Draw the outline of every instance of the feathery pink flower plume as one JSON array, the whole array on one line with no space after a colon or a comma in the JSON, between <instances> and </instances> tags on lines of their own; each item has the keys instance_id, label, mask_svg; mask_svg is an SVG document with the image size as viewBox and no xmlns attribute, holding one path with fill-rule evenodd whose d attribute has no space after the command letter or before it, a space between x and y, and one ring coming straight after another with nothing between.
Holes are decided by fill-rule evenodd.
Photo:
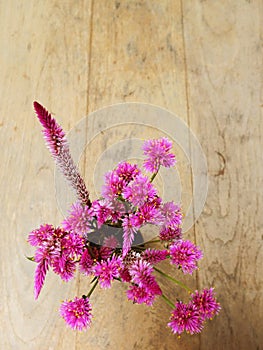
<instances>
[{"instance_id":1,"label":"feathery pink flower plume","mask_svg":"<svg viewBox=\"0 0 263 350\"><path fill-rule=\"evenodd\" d=\"M47 272L49 267L48 262L48 261L44 259L40 262L39 262L35 271L34 286L34 293L35 299L37 299L43 286Z\"/></svg>"},{"instance_id":2,"label":"feathery pink flower plume","mask_svg":"<svg viewBox=\"0 0 263 350\"><path fill-rule=\"evenodd\" d=\"M138 224L137 219L135 214L130 214L130 215L124 218L122 223L123 233L123 257L125 257L130 250L133 242L134 240L134 235L137 233L140 226L140 224Z\"/></svg>"},{"instance_id":3,"label":"feathery pink flower plume","mask_svg":"<svg viewBox=\"0 0 263 350\"><path fill-rule=\"evenodd\" d=\"M90 207L91 203L89 197L89 193L86 188L84 181L79 173L78 169L74 163L69 151L69 146L62 128L45 108L37 102L35 100L34 105L35 111L40 122L44 128L43 133L47 145L57 164L62 172L76 192L79 200Z\"/></svg>"}]
</instances>

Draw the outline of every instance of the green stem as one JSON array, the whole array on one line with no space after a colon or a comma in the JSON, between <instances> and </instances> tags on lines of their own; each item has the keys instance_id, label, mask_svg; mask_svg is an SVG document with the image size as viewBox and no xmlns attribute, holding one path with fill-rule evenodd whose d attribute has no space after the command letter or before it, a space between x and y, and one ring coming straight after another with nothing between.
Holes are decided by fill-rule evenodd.
<instances>
[{"instance_id":1,"label":"green stem","mask_svg":"<svg viewBox=\"0 0 263 350\"><path fill-rule=\"evenodd\" d=\"M158 168L157 172L153 173L152 178L151 176L150 182L154 182L153 181L157 174L159 169Z\"/></svg>"},{"instance_id":2,"label":"green stem","mask_svg":"<svg viewBox=\"0 0 263 350\"><path fill-rule=\"evenodd\" d=\"M162 293L162 297L165 301L170 307L174 308L176 306L170 301L171 300L167 298L169 297L167 297L163 294Z\"/></svg>"},{"instance_id":3,"label":"green stem","mask_svg":"<svg viewBox=\"0 0 263 350\"><path fill-rule=\"evenodd\" d=\"M143 251L147 249L145 247L141 247L142 244L141 244L137 246L134 246L133 248L134 250Z\"/></svg>"},{"instance_id":4,"label":"green stem","mask_svg":"<svg viewBox=\"0 0 263 350\"><path fill-rule=\"evenodd\" d=\"M89 298L95 289L98 283L98 279L97 277L96 281L90 290L87 295L87 298Z\"/></svg>"},{"instance_id":5,"label":"green stem","mask_svg":"<svg viewBox=\"0 0 263 350\"><path fill-rule=\"evenodd\" d=\"M153 182L154 179L158 173L159 169L160 169L160 165L159 164L157 171L154 173L153 174L150 180L150 182Z\"/></svg>"},{"instance_id":6,"label":"green stem","mask_svg":"<svg viewBox=\"0 0 263 350\"><path fill-rule=\"evenodd\" d=\"M153 267L155 271L159 272L162 275L168 279L172 281L181 287L185 289L190 292L191 292L193 291L181 282L177 280L169 275L168 275L162 271L155 267Z\"/></svg>"},{"instance_id":7,"label":"green stem","mask_svg":"<svg viewBox=\"0 0 263 350\"><path fill-rule=\"evenodd\" d=\"M135 246L136 248L143 249L141 248L139 247L142 245L144 245L154 243L159 243L160 241L158 238L157 240L153 240L144 242ZM145 250L146 249L145 247L143 248Z\"/></svg>"},{"instance_id":8,"label":"green stem","mask_svg":"<svg viewBox=\"0 0 263 350\"><path fill-rule=\"evenodd\" d=\"M160 239L155 239L157 240L153 240L145 242L145 244L155 243L159 243L160 241Z\"/></svg>"}]
</instances>

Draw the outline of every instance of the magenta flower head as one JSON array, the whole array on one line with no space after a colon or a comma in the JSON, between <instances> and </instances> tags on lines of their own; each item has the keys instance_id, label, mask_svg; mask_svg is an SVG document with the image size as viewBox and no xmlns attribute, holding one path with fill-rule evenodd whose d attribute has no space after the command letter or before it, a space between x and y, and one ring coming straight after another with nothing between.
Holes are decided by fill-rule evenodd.
<instances>
[{"instance_id":1,"label":"magenta flower head","mask_svg":"<svg viewBox=\"0 0 263 350\"><path fill-rule=\"evenodd\" d=\"M182 221L182 217L181 208L173 202L172 201L170 202L164 203L161 210L166 220L166 225L172 226L176 226L181 225Z\"/></svg>"},{"instance_id":2,"label":"magenta flower head","mask_svg":"<svg viewBox=\"0 0 263 350\"><path fill-rule=\"evenodd\" d=\"M201 293L197 291L191 295L193 304L196 306L199 311L200 315L203 319L211 319L216 315L218 314L221 308L219 303L216 300L213 288L209 288L211 289L204 289Z\"/></svg>"},{"instance_id":3,"label":"magenta flower head","mask_svg":"<svg viewBox=\"0 0 263 350\"><path fill-rule=\"evenodd\" d=\"M122 162L120 163L119 163L115 171L119 178L119 179L123 180L124 184L126 185L131 181L138 175L141 173L141 172L136 164L131 164L127 162Z\"/></svg>"},{"instance_id":4,"label":"magenta flower head","mask_svg":"<svg viewBox=\"0 0 263 350\"><path fill-rule=\"evenodd\" d=\"M178 334L179 336L182 332L186 331L186 332L191 334L200 333L203 327L203 322L201 318L200 317L199 312L197 308L193 303L185 304L180 301L176 303L175 308L172 312L168 325L172 330L172 332Z\"/></svg>"},{"instance_id":5,"label":"magenta flower head","mask_svg":"<svg viewBox=\"0 0 263 350\"><path fill-rule=\"evenodd\" d=\"M170 251L171 263L176 265L177 267L182 269L182 270L185 274L187 273L192 274L192 273L196 268L197 270L197 261L202 258L202 254L201 250L190 241L185 241L181 240L174 243L170 246Z\"/></svg>"},{"instance_id":6,"label":"magenta flower head","mask_svg":"<svg viewBox=\"0 0 263 350\"><path fill-rule=\"evenodd\" d=\"M94 269L94 275L98 277L99 277L99 283L102 288L110 288L111 286L111 282L112 282L114 278L119 278L120 276L120 271L122 267L122 259L119 257L113 256L111 259L109 258L105 261L98 262L95 266Z\"/></svg>"},{"instance_id":7,"label":"magenta flower head","mask_svg":"<svg viewBox=\"0 0 263 350\"><path fill-rule=\"evenodd\" d=\"M79 265L80 272L86 275L90 275L93 273L93 269L92 268L96 261L97 260L93 258L89 252L89 250L87 249L85 249L82 255L80 260Z\"/></svg>"},{"instance_id":8,"label":"magenta flower head","mask_svg":"<svg viewBox=\"0 0 263 350\"><path fill-rule=\"evenodd\" d=\"M146 202L140 207L137 213L137 220L140 225L142 225L147 222L152 224L159 225L163 223L164 221L164 217L158 207L157 209L154 202Z\"/></svg>"},{"instance_id":9,"label":"magenta flower head","mask_svg":"<svg viewBox=\"0 0 263 350\"><path fill-rule=\"evenodd\" d=\"M64 301L61 305L60 310L60 314L64 319L67 324L74 330L84 330L90 327L92 315L91 312L92 309L88 298L83 296L82 298L77 298L76 296L74 300L72 300Z\"/></svg>"},{"instance_id":10,"label":"magenta flower head","mask_svg":"<svg viewBox=\"0 0 263 350\"><path fill-rule=\"evenodd\" d=\"M142 287L148 284L149 276L151 276L153 271L153 269L151 265L146 261L142 259L137 259L131 266L129 270L129 272L132 277L132 281L138 285L140 287Z\"/></svg>"},{"instance_id":11,"label":"magenta flower head","mask_svg":"<svg viewBox=\"0 0 263 350\"><path fill-rule=\"evenodd\" d=\"M130 202L135 206L139 206L143 205L146 201L150 201L154 199L157 194L157 191L150 182L148 178L149 177L143 176L145 175L139 174L123 191L123 198L128 200Z\"/></svg>"},{"instance_id":12,"label":"magenta flower head","mask_svg":"<svg viewBox=\"0 0 263 350\"><path fill-rule=\"evenodd\" d=\"M102 192L103 197L109 200L111 200L120 195L122 191L124 185L123 180L120 179L116 173L116 171L111 171L105 174L105 184L103 185Z\"/></svg>"},{"instance_id":13,"label":"magenta flower head","mask_svg":"<svg viewBox=\"0 0 263 350\"><path fill-rule=\"evenodd\" d=\"M144 287L140 287L136 285L131 285L127 291L126 292L128 300L134 301L132 302L135 303L140 304L144 303L147 305L151 306L153 303L155 298L155 294L153 293L148 292L148 290Z\"/></svg>"},{"instance_id":14,"label":"magenta flower head","mask_svg":"<svg viewBox=\"0 0 263 350\"><path fill-rule=\"evenodd\" d=\"M76 264L70 257L65 254L53 260L52 263L53 271L61 277L61 279L67 282L74 277L74 273L76 269Z\"/></svg>"},{"instance_id":15,"label":"magenta flower head","mask_svg":"<svg viewBox=\"0 0 263 350\"><path fill-rule=\"evenodd\" d=\"M162 138L158 139L154 139L145 141L142 148L144 152L144 153L147 157L145 161L144 162L144 168L148 171L154 173L156 173L159 169L161 165L165 167L170 167L174 166L176 162L174 154L170 153L170 151L172 147L172 142L170 141L166 138Z\"/></svg>"},{"instance_id":16,"label":"magenta flower head","mask_svg":"<svg viewBox=\"0 0 263 350\"><path fill-rule=\"evenodd\" d=\"M29 233L28 237L28 241L32 246L36 246L40 245L44 242L49 240L53 235L54 231L54 227L52 225L46 224L45 225L41 225L40 228L34 230Z\"/></svg>"},{"instance_id":17,"label":"magenta flower head","mask_svg":"<svg viewBox=\"0 0 263 350\"><path fill-rule=\"evenodd\" d=\"M127 297L134 302L139 303L145 303L148 305L152 305L156 296L162 294L162 292L152 273L153 272L153 268L150 263L142 259L136 259L129 269L129 273L131 276L131 282L133 283L127 292Z\"/></svg>"},{"instance_id":18,"label":"magenta flower head","mask_svg":"<svg viewBox=\"0 0 263 350\"><path fill-rule=\"evenodd\" d=\"M169 253L166 249L162 250L148 248L141 255L143 259L151 264L156 264L166 259L169 254Z\"/></svg>"},{"instance_id":19,"label":"magenta flower head","mask_svg":"<svg viewBox=\"0 0 263 350\"><path fill-rule=\"evenodd\" d=\"M92 203L92 207L94 211L94 215L96 216L99 229L109 218L113 210L113 208L112 203L105 200L97 200Z\"/></svg>"},{"instance_id":20,"label":"magenta flower head","mask_svg":"<svg viewBox=\"0 0 263 350\"><path fill-rule=\"evenodd\" d=\"M122 162L118 164L118 166L114 170L109 172L105 174L105 184L102 189L102 194L104 198L112 200L112 199L121 195L123 190L128 184L131 181L139 174L140 174L140 170L138 169L137 165L133 165L129 163L125 162Z\"/></svg>"},{"instance_id":21,"label":"magenta flower head","mask_svg":"<svg viewBox=\"0 0 263 350\"><path fill-rule=\"evenodd\" d=\"M84 236L86 233L90 231L91 226L91 222L93 219L93 212L92 208L85 206L78 202L77 202L73 204L69 212L69 214L64 220L62 223L63 228L67 231L72 231L79 234L80 235Z\"/></svg>"},{"instance_id":22,"label":"magenta flower head","mask_svg":"<svg viewBox=\"0 0 263 350\"><path fill-rule=\"evenodd\" d=\"M165 241L171 241L178 240L182 239L182 231L181 227L175 226L176 227L170 226L167 227L163 226L159 234L159 236L160 240Z\"/></svg>"}]
</instances>

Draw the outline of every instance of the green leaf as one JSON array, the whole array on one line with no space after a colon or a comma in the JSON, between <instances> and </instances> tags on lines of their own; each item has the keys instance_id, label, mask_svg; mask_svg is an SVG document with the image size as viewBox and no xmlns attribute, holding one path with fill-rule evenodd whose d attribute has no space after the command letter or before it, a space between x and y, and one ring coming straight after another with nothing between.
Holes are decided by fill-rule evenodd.
<instances>
[{"instance_id":1,"label":"green leaf","mask_svg":"<svg viewBox=\"0 0 263 350\"><path fill-rule=\"evenodd\" d=\"M24 256L29 260L35 262L34 256L28 257L30 256Z\"/></svg>"}]
</instances>

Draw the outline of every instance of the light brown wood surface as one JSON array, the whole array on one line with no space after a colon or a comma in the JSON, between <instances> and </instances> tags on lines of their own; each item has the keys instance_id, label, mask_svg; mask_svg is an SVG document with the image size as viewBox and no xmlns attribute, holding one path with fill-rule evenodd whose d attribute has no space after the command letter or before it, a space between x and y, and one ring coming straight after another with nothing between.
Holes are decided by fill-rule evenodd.
<instances>
[{"instance_id":1,"label":"light brown wood surface","mask_svg":"<svg viewBox=\"0 0 263 350\"><path fill-rule=\"evenodd\" d=\"M263 344L262 241L263 230L262 201L263 172L262 167L262 105L262 42L263 4L261 0L247 1L156 0L82 1L0 1L0 93L1 197L0 210L1 216L0 349L78 349L164 349L208 350L213 349L261 349ZM187 123L200 142L207 160L209 185L207 200L203 211L196 223L185 235L198 243L205 255L197 274L185 280L194 287L215 286L222 308L220 315L207 324L200 336L182 336L179 341L166 326L170 309L159 300L152 309L142 305L133 305L126 300L123 286L116 283L110 291L98 289L92 298L95 319L90 330L80 334L67 329L57 313L60 301L86 292L89 280L79 277L66 285L50 272L38 302L33 300L33 281L34 265L24 258L33 252L26 241L28 232L44 222L58 225L63 217L56 199L53 161L44 145L39 125L32 110L32 103L35 99L43 103L56 117L65 130L69 130L79 122L82 117L100 108L120 102L139 102L157 105L174 113ZM135 137L142 138L162 135L161 131L150 127L124 125L100 134L87 148L81 159L80 166L94 199L95 189L92 181L96 162L104 149L122 139ZM185 195L182 200L186 207L193 189L191 167L195 158L185 167L183 153L178 149L178 166ZM84 123L88 133L95 132L96 127L91 118L87 118ZM175 290L162 281L171 296Z\"/></svg>"}]
</instances>

